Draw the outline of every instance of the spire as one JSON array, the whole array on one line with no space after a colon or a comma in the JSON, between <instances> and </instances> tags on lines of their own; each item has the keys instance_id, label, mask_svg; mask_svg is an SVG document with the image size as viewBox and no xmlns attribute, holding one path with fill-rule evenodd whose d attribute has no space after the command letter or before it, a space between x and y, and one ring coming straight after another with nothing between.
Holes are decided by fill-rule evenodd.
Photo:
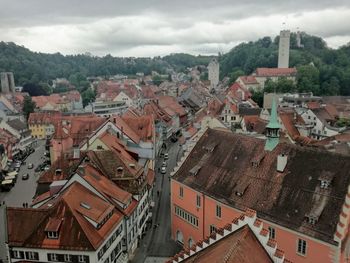
<instances>
[{"instance_id":1,"label":"spire","mask_svg":"<svg viewBox=\"0 0 350 263\"><path fill-rule=\"evenodd\" d=\"M271 110L270 120L267 126L266 127L266 135L267 139L265 145L265 150L270 151L271 151L276 147L279 142L279 133L280 125L277 118L277 110L275 97L273 97L272 105Z\"/></svg>"},{"instance_id":2,"label":"spire","mask_svg":"<svg viewBox=\"0 0 350 263\"><path fill-rule=\"evenodd\" d=\"M274 96L272 101L272 105L271 110L270 120L267 126L265 127L268 128L275 129L279 129L280 127L280 125L277 118L277 110L275 96Z\"/></svg>"}]
</instances>

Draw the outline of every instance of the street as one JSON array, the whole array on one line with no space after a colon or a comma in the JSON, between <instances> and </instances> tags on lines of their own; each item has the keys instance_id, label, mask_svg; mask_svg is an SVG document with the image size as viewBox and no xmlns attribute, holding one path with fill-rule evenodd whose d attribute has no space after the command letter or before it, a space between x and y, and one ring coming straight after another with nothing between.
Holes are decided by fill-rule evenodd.
<instances>
[{"instance_id":1,"label":"street","mask_svg":"<svg viewBox=\"0 0 350 263\"><path fill-rule=\"evenodd\" d=\"M0 192L0 203L4 202L8 206L23 207L23 203L27 203L30 205L35 194L39 173L35 174L34 169L44 160L40 159L44 156L45 148L45 140L39 140L34 152L28 156L29 157L25 160L26 164L22 164L18 173L17 177L17 181L12 189L8 192ZM27 173L29 174L29 179L25 180L22 180L22 175ZM33 162L34 168L32 169L28 169L28 164Z\"/></svg>"},{"instance_id":2,"label":"street","mask_svg":"<svg viewBox=\"0 0 350 263\"><path fill-rule=\"evenodd\" d=\"M169 155L169 159L167 161L167 170L166 174L161 174L158 170L161 166L164 158L156 158L156 182L154 188L154 194L155 206L153 210L153 226L157 224L156 228L152 227L141 241L137 250L135 256L131 262L138 263L143 263L149 257L170 258L181 250L181 247L175 241L171 239L171 228L170 193L170 181L169 179L170 173L173 169L175 167L180 149L181 148L178 142L174 143L168 143L168 147L167 151ZM159 196L157 195L157 191L159 191Z\"/></svg>"}]
</instances>

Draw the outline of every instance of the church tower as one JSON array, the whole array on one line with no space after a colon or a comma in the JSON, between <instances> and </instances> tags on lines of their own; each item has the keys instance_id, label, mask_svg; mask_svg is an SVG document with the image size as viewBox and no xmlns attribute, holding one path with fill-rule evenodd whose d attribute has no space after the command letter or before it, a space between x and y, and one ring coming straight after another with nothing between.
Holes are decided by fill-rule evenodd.
<instances>
[{"instance_id":1,"label":"church tower","mask_svg":"<svg viewBox=\"0 0 350 263\"><path fill-rule=\"evenodd\" d=\"M266 135L267 139L265 143L265 150L267 151L271 151L276 147L279 142L279 135L280 125L277 118L277 110L275 98L273 98L271 112L270 116L270 120L267 126L266 127Z\"/></svg>"}]
</instances>

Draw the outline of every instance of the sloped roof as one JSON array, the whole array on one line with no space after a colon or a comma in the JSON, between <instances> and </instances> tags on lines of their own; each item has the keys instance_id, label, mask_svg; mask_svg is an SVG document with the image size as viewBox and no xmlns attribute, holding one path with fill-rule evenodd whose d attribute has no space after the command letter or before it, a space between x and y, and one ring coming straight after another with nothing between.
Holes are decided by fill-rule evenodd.
<instances>
[{"instance_id":1,"label":"sloped roof","mask_svg":"<svg viewBox=\"0 0 350 263\"><path fill-rule=\"evenodd\" d=\"M180 262L189 263L219 262L236 263L250 263L254 262L265 263L272 263L273 261L265 250L261 245L255 235L250 228L246 225L223 239L206 248L185 260Z\"/></svg>"},{"instance_id":2,"label":"sloped roof","mask_svg":"<svg viewBox=\"0 0 350 263\"><path fill-rule=\"evenodd\" d=\"M18 131L26 130L27 128L26 124L20 120L18 119L12 119L14 120L10 120L6 123L14 129Z\"/></svg>"},{"instance_id":3,"label":"sloped roof","mask_svg":"<svg viewBox=\"0 0 350 263\"><path fill-rule=\"evenodd\" d=\"M160 107L164 109L165 110L169 109L177 114L181 117L186 115L186 112L184 108L177 102L176 98L175 98L171 96L159 96L158 98Z\"/></svg>"},{"instance_id":4,"label":"sloped roof","mask_svg":"<svg viewBox=\"0 0 350 263\"><path fill-rule=\"evenodd\" d=\"M297 72L296 68L257 68L256 71L256 76L261 77L284 76L295 76Z\"/></svg>"},{"instance_id":5,"label":"sloped roof","mask_svg":"<svg viewBox=\"0 0 350 263\"><path fill-rule=\"evenodd\" d=\"M244 84L258 84L257 80L256 80L255 76L240 76L239 78L241 79Z\"/></svg>"},{"instance_id":6,"label":"sloped roof","mask_svg":"<svg viewBox=\"0 0 350 263\"><path fill-rule=\"evenodd\" d=\"M122 118L126 124L127 123L130 128L137 134L140 139L141 140L145 142L147 141L151 141L153 140L154 130L154 120L153 115L142 115L144 116L136 117L122 117Z\"/></svg>"},{"instance_id":7,"label":"sloped roof","mask_svg":"<svg viewBox=\"0 0 350 263\"><path fill-rule=\"evenodd\" d=\"M255 132L259 134L264 134L268 122L260 118L260 117L256 115L252 115L250 116L244 116L243 119L245 123L247 131L251 132Z\"/></svg>"},{"instance_id":8,"label":"sloped roof","mask_svg":"<svg viewBox=\"0 0 350 263\"><path fill-rule=\"evenodd\" d=\"M259 217L310 236L333 244L334 235L350 181L350 156L346 156L308 147L302 147L280 142L273 150L268 152L264 151L265 141L247 136L208 129L198 142L182 165L172 178L196 190L204 193L228 205L241 210L248 208L256 210ZM334 175L331 187L321 215L315 225L310 225L305 222L305 217L312 209L313 201L318 195L320 184L318 177L325 172L330 172ZM284 153L287 157L287 164L283 173L277 172L277 155ZM201 168L195 177L190 175L188 171L200 163ZM259 160L257 168L252 165L252 160ZM208 145L213 145L213 152L207 152Z\"/></svg>"},{"instance_id":9,"label":"sloped roof","mask_svg":"<svg viewBox=\"0 0 350 263\"><path fill-rule=\"evenodd\" d=\"M92 166L93 165L88 164L84 166L84 168L83 175L85 180L87 181L100 192L105 194L106 195L110 198L112 198L125 205L127 205L130 201L131 203L132 196L131 194L125 191L119 187L115 184L111 183L111 181L105 177L97 170Z\"/></svg>"},{"instance_id":10,"label":"sloped roof","mask_svg":"<svg viewBox=\"0 0 350 263\"><path fill-rule=\"evenodd\" d=\"M122 219L122 215L118 211L114 210L112 205L106 202L78 183L74 183L55 199L51 201L43 207L34 209L30 208L7 208L8 231L9 245L30 248L62 249L69 250L84 250L93 251L98 249L108 235ZM59 239L48 239L46 232L48 228L53 222L62 222L54 225L59 228ZM83 217L85 216L91 218L89 219L100 221L104 219L111 211L113 214L101 228L97 229ZM89 209L82 207L82 203L88 205Z\"/></svg>"}]
</instances>

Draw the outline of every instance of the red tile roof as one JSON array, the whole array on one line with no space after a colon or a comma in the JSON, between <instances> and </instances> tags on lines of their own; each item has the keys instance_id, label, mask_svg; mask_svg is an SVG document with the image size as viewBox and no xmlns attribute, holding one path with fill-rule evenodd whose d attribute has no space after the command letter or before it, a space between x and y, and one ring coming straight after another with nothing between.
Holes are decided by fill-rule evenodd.
<instances>
[{"instance_id":1,"label":"red tile roof","mask_svg":"<svg viewBox=\"0 0 350 263\"><path fill-rule=\"evenodd\" d=\"M7 208L8 232L9 246L19 246L29 248L57 249L94 251L98 249L105 239L115 228L121 221L123 217L121 213L113 209L113 206L97 196L79 183L74 183L55 199L51 201L43 207L35 209L29 208ZM98 229L93 226L85 217L87 217L100 223L111 211L113 215ZM48 239L45 231L51 230L59 228L59 239Z\"/></svg>"},{"instance_id":2,"label":"red tile roof","mask_svg":"<svg viewBox=\"0 0 350 263\"><path fill-rule=\"evenodd\" d=\"M255 77L253 76L240 76L239 78L241 79L244 84L258 84L258 83Z\"/></svg>"},{"instance_id":3,"label":"red tile roof","mask_svg":"<svg viewBox=\"0 0 350 263\"><path fill-rule=\"evenodd\" d=\"M160 107L167 111L168 110L177 114L181 117L187 115L186 111L185 110L177 101L175 97L169 96L159 96L158 98Z\"/></svg>"},{"instance_id":4,"label":"red tile roof","mask_svg":"<svg viewBox=\"0 0 350 263\"><path fill-rule=\"evenodd\" d=\"M228 96L234 98L238 99L239 100L247 100L252 96L251 92L242 86L237 82L236 82L232 84L230 88L226 91ZM242 98L242 94L243 92L243 96Z\"/></svg>"},{"instance_id":5,"label":"red tile roof","mask_svg":"<svg viewBox=\"0 0 350 263\"><path fill-rule=\"evenodd\" d=\"M224 238L200 251L180 262L188 263L193 262L204 263L215 262L238 263L248 263L255 262L264 263L273 262L267 252L264 248L260 243L248 225L246 225Z\"/></svg>"},{"instance_id":6,"label":"red tile roof","mask_svg":"<svg viewBox=\"0 0 350 263\"><path fill-rule=\"evenodd\" d=\"M260 134L264 134L266 126L269 123L258 116L254 115L247 115L243 117L243 120L245 124L247 131L251 132L255 132Z\"/></svg>"},{"instance_id":7,"label":"red tile roof","mask_svg":"<svg viewBox=\"0 0 350 263\"><path fill-rule=\"evenodd\" d=\"M297 72L296 68L257 68L256 71L256 76L261 77L270 77L277 76L275 77L284 76L295 76Z\"/></svg>"}]
</instances>

